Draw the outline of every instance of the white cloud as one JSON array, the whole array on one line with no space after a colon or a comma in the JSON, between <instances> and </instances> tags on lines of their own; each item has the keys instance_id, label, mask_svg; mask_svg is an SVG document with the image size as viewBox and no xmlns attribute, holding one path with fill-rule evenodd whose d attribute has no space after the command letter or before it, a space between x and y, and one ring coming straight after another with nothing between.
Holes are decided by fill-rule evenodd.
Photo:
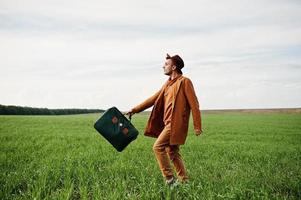
<instances>
[{"instance_id":1,"label":"white cloud","mask_svg":"<svg viewBox=\"0 0 301 200\"><path fill-rule=\"evenodd\" d=\"M143 100L161 87L166 78L162 71L165 53L180 54L184 58L186 65L183 71L193 81L203 109L221 108L290 107L300 106L301 54L300 4L296 1L201 1L166 1L162 2L124 1L11 1L0 1L0 55L2 55L0 62L1 77L0 82L0 103L45 107L71 107L106 108L114 105L126 110Z\"/></svg>"}]
</instances>

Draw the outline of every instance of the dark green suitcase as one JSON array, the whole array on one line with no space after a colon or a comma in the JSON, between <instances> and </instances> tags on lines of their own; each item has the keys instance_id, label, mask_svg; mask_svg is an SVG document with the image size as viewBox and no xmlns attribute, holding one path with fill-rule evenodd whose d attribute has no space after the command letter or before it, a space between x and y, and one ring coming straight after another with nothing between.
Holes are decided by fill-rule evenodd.
<instances>
[{"instance_id":1,"label":"dark green suitcase","mask_svg":"<svg viewBox=\"0 0 301 200\"><path fill-rule=\"evenodd\" d=\"M139 132L137 130L132 124L116 107L113 107L107 110L106 110L104 114L100 117L100 119L95 122L94 127L105 139L111 143L116 150L120 152L130 143L137 138Z\"/></svg>"}]
</instances>

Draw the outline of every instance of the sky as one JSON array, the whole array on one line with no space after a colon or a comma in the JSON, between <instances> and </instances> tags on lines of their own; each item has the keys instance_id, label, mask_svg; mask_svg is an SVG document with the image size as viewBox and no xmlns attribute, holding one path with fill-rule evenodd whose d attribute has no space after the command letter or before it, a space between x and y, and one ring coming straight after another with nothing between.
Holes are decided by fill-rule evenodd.
<instances>
[{"instance_id":1,"label":"sky","mask_svg":"<svg viewBox=\"0 0 301 200\"><path fill-rule=\"evenodd\" d=\"M125 111L139 104L159 90L168 78L163 72L166 53L180 55L184 61L183 75L191 79L199 101L201 110L210 109L282 108L301 107L301 0L229 0L225 1L211 0L162 1L156 0L151 1L131 0L124 1L104 0L89 0L85 1L71 0L0 0L0 104L49 108L94 108L105 109L115 106Z\"/></svg>"}]
</instances>

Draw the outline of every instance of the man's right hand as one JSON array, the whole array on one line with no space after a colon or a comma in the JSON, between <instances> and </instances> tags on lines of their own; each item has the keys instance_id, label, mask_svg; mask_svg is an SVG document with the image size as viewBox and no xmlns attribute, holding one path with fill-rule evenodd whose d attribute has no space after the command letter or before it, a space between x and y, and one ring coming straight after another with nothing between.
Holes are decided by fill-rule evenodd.
<instances>
[{"instance_id":1,"label":"man's right hand","mask_svg":"<svg viewBox=\"0 0 301 200\"><path fill-rule=\"evenodd\" d=\"M134 115L133 109L131 109L131 110L125 113L125 115L127 115L131 117L133 115Z\"/></svg>"}]
</instances>

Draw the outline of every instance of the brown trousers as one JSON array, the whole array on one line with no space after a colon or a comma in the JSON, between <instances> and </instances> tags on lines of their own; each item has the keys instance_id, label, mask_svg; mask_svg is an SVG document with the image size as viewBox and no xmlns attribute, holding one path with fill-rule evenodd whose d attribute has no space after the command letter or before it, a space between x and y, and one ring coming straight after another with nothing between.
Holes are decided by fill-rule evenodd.
<instances>
[{"instance_id":1,"label":"brown trousers","mask_svg":"<svg viewBox=\"0 0 301 200\"><path fill-rule=\"evenodd\" d=\"M170 123L165 126L165 127L155 142L153 146L153 150L154 152L162 174L165 178L167 180L173 177L173 170L170 163L171 160L173 164L177 173L178 179L183 182L187 181L188 177L185 168L184 163L179 152L179 145L169 145L171 128Z\"/></svg>"}]
</instances>

